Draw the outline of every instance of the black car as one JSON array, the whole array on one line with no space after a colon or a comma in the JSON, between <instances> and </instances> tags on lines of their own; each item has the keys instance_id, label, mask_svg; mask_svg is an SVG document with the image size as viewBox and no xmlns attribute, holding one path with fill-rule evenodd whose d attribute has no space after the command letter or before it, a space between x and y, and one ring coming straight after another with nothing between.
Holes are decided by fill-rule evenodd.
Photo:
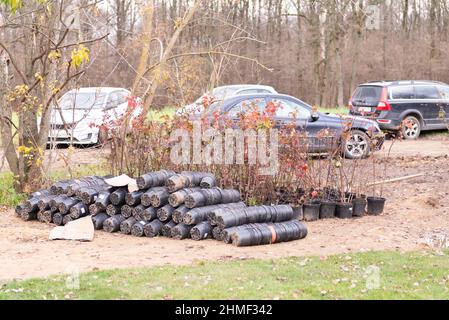
<instances>
[{"instance_id":1,"label":"black car","mask_svg":"<svg viewBox=\"0 0 449 320\"><path fill-rule=\"evenodd\" d=\"M377 121L381 129L388 131L402 131L402 134L405 139L417 139L422 131L429 130L445 129L449 120L449 85L440 82L428 81L378 81L361 84L356 88L349 102L350 115L363 116Z\"/></svg>"},{"instance_id":2,"label":"black car","mask_svg":"<svg viewBox=\"0 0 449 320\"><path fill-rule=\"evenodd\" d=\"M218 114L225 114L230 118L235 120L239 119L240 114L248 111L247 107L257 108L259 113L266 111L267 106L273 105L277 106L273 119L278 127L294 121L297 129L306 131L309 141L309 150L313 153L324 153L330 151L332 144L326 143L322 143L323 139L319 133L325 129L329 130L330 136L342 146L346 158L355 159L367 157L371 151L371 145L376 149L381 147L384 136L376 122L361 117L341 116L327 114L313 111L311 106L300 100L291 96L278 94L260 94L256 94L237 96L229 98L223 101L217 101L210 105L206 112L206 117L211 117ZM349 132L350 134L346 139L342 139L343 132Z\"/></svg>"}]
</instances>

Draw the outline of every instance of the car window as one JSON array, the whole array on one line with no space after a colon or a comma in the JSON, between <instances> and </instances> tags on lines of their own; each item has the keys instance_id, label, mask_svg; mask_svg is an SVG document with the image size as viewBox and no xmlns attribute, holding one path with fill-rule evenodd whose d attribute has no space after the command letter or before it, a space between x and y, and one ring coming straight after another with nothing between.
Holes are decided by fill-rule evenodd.
<instances>
[{"instance_id":1,"label":"car window","mask_svg":"<svg viewBox=\"0 0 449 320\"><path fill-rule=\"evenodd\" d=\"M250 94L265 93L269 93L271 92L265 89L246 89L244 90L239 91L236 93L240 95L243 94Z\"/></svg>"},{"instance_id":2,"label":"car window","mask_svg":"<svg viewBox=\"0 0 449 320\"><path fill-rule=\"evenodd\" d=\"M59 107L63 110L78 109L86 110L95 109L101 108L105 100L106 95L102 93L98 92L69 92L64 94L58 103Z\"/></svg>"},{"instance_id":3,"label":"car window","mask_svg":"<svg viewBox=\"0 0 449 320\"><path fill-rule=\"evenodd\" d=\"M391 99L414 99L415 95L414 90L412 86L398 86L396 87L392 87L390 90L390 95Z\"/></svg>"},{"instance_id":4,"label":"car window","mask_svg":"<svg viewBox=\"0 0 449 320\"><path fill-rule=\"evenodd\" d=\"M235 105L228 111L228 115L232 117L234 117L241 113L251 112L252 111L257 110L260 114L261 110L264 110L266 106L266 102L264 98L250 98L252 99L247 99L243 100Z\"/></svg>"},{"instance_id":5,"label":"car window","mask_svg":"<svg viewBox=\"0 0 449 320\"><path fill-rule=\"evenodd\" d=\"M224 100L225 98L233 96L237 91L241 89L241 87L219 87L212 90L212 95L218 100Z\"/></svg>"},{"instance_id":6,"label":"car window","mask_svg":"<svg viewBox=\"0 0 449 320\"><path fill-rule=\"evenodd\" d=\"M310 113L309 109L302 105L293 101L285 99L273 99L269 102L273 102L276 107L276 117L285 118L307 119L310 117Z\"/></svg>"},{"instance_id":7,"label":"car window","mask_svg":"<svg viewBox=\"0 0 449 320\"><path fill-rule=\"evenodd\" d=\"M442 99L449 99L449 86L441 86L437 89L439 89L440 95Z\"/></svg>"},{"instance_id":8,"label":"car window","mask_svg":"<svg viewBox=\"0 0 449 320\"><path fill-rule=\"evenodd\" d=\"M114 108L120 105L121 104L126 102L126 96L123 91L114 91L109 94L109 95L106 106L106 109L109 109Z\"/></svg>"},{"instance_id":9,"label":"car window","mask_svg":"<svg viewBox=\"0 0 449 320\"><path fill-rule=\"evenodd\" d=\"M415 98L418 99L439 99L440 97L439 93L436 87L434 86L415 86Z\"/></svg>"},{"instance_id":10,"label":"car window","mask_svg":"<svg viewBox=\"0 0 449 320\"><path fill-rule=\"evenodd\" d=\"M382 91L382 87L376 86L361 86L356 89L352 98L354 101L373 102L377 102L380 100Z\"/></svg>"}]
</instances>

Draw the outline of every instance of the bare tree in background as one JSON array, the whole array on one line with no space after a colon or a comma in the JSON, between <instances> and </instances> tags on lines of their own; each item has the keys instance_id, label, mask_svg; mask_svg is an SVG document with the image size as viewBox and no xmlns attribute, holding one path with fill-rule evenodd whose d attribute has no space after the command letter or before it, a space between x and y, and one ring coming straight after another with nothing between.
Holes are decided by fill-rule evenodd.
<instances>
[{"instance_id":1,"label":"bare tree in background","mask_svg":"<svg viewBox=\"0 0 449 320\"><path fill-rule=\"evenodd\" d=\"M42 185L43 165L43 157L45 152L50 124L50 117L53 103L60 93L70 82L83 74L82 64L88 60L89 56L88 49L82 44L93 43L98 39L91 39L80 42L78 38L78 32L75 28L76 15L64 5L62 1L53 1L49 3L42 3L30 1L13 12L6 10L1 12L2 18L0 46L1 50L2 60L9 62L10 68L6 68L3 62L2 67L2 78L8 80L1 84L2 94L0 117L2 129L1 139L5 157L15 178L15 188L19 191L28 191ZM20 27L20 37L14 37L15 31ZM12 116L17 114L17 122Z\"/></svg>"}]
</instances>

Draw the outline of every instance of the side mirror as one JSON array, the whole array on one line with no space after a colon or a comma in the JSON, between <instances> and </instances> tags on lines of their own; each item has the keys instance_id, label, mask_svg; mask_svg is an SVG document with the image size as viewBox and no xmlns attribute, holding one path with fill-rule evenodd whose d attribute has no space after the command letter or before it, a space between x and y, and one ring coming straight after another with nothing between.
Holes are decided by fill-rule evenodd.
<instances>
[{"instance_id":1,"label":"side mirror","mask_svg":"<svg viewBox=\"0 0 449 320\"><path fill-rule=\"evenodd\" d=\"M315 112L314 111L311 115L311 122L314 122L318 120L319 118L319 114Z\"/></svg>"}]
</instances>

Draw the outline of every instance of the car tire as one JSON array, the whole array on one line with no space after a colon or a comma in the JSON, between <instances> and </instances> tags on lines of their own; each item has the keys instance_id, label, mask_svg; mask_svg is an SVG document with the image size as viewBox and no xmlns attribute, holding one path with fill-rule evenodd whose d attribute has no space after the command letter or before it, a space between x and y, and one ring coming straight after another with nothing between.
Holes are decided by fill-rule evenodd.
<instances>
[{"instance_id":1,"label":"car tire","mask_svg":"<svg viewBox=\"0 0 449 320\"><path fill-rule=\"evenodd\" d=\"M403 119L402 123L402 127L401 132L404 139L409 140L415 140L419 137L421 130L421 123L417 117L413 116L407 116Z\"/></svg>"},{"instance_id":2,"label":"car tire","mask_svg":"<svg viewBox=\"0 0 449 320\"><path fill-rule=\"evenodd\" d=\"M360 130L350 130L350 136L348 141L344 141L343 144L344 150L343 150L345 158L350 159L360 159L368 157L370 153L370 143L371 143L370 139L366 133Z\"/></svg>"}]
</instances>

